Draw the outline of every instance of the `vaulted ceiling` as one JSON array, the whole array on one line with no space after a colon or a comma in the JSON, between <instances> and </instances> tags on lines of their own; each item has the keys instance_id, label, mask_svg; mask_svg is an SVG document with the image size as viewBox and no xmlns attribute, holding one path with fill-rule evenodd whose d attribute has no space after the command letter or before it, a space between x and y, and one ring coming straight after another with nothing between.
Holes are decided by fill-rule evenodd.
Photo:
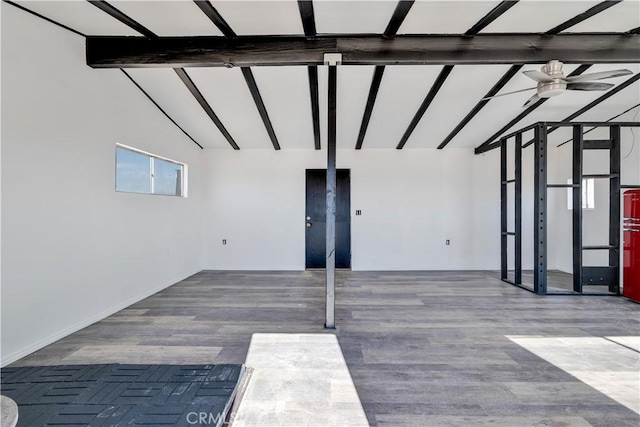
<instances>
[{"instance_id":1,"label":"vaulted ceiling","mask_svg":"<svg viewBox=\"0 0 640 427\"><path fill-rule=\"evenodd\" d=\"M364 34L393 35L426 34L466 34L470 36L497 33L638 33L640 26L640 0L608 1L401 1L216 1L147 1L26 1L6 2L38 14L85 36L210 36ZM523 110L522 105L534 92L525 92L483 101L483 97L535 86L521 71L540 69L540 64L426 65L343 65L338 67L337 146L344 149L477 147L534 122L564 120L595 101L603 100L574 119L606 121L640 103L640 84L638 80L640 56L632 63L565 64L565 73L587 73L623 68L631 70L634 74L606 80L617 85L612 96L606 97L607 92L570 91ZM132 80L132 88L149 97L197 143L205 148L240 149L264 148L313 149L326 144L327 103L327 67L287 66L232 67L143 68L125 68L125 72ZM318 105L320 139L316 140L312 107ZM318 101L314 102L314 76L317 71ZM631 120L636 109L623 118Z\"/></svg>"}]
</instances>

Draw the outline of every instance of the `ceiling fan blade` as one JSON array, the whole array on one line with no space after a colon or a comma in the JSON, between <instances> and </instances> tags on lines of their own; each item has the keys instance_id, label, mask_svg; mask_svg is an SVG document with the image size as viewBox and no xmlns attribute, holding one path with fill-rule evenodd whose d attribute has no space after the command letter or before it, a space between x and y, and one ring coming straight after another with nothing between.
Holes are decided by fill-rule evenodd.
<instances>
[{"instance_id":1,"label":"ceiling fan blade","mask_svg":"<svg viewBox=\"0 0 640 427\"><path fill-rule=\"evenodd\" d=\"M525 108L538 101L541 99L536 93L523 104L522 108Z\"/></svg>"},{"instance_id":2,"label":"ceiling fan blade","mask_svg":"<svg viewBox=\"0 0 640 427\"><path fill-rule=\"evenodd\" d=\"M482 98L481 100L486 100L494 98L512 94L526 91L530 90L534 90L538 88L535 87L531 87L533 88L528 88L510 92L508 92L496 95L489 97Z\"/></svg>"},{"instance_id":3,"label":"ceiling fan blade","mask_svg":"<svg viewBox=\"0 0 640 427\"><path fill-rule=\"evenodd\" d=\"M627 75L632 74L632 71L625 69L621 69L617 70L613 70L601 72L572 76L566 78L567 83L588 81L605 79L610 78L618 77Z\"/></svg>"},{"instance_id":4,"label":"ceiling fan blade","mask_svg":"<svg viewBox=\"0 0 640 427\"><path fill-rule=\"evenodd\" d=\"M567 90L593 91L599 91L606 90L616 85L608 83L584 82L573 82L567 84Z\"/></svg>"},{"instance_id":5,"label":"ceiling fan blade","mask_svg":"<svg viewBox=\"0 0 640 427\"><path fill-rule=\"evenodd\" d=\"M536 81L542 83L549 83L553 82L553 79L548 75L540 71L536 70L530 70L528 71L524 71L523 74Z\"/></svg>"}]
</instances>

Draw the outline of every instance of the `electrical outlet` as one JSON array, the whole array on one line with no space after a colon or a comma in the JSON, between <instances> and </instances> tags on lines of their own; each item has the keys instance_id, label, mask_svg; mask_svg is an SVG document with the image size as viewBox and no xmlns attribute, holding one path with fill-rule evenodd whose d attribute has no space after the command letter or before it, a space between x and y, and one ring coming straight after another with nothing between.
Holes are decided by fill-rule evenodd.
<instances>
[{"instance_id":1,"label":"electrical outlet","mask_svg":"<svg viewBox=\"0 0 640 427\"><path fill-rule=\"evenodd\" d=\"M361 216L361 210L356 210L355 213L355 215L359 216L360 214Z\"/></svg>"},{"instance_id":2,"label":"electrical outlet","mask_svg":"<svg viewBox=\"0 0 640 427\"><path fill-rule=\"evenodd\" d=\"M226 245L227 244L227 240L225 239L222 240L222 245Z\"/></svg>"},{"instance_id":3,"label":"electrical outlet","mask_svg":"<svg viewBox=\"0 0 640 427\"><path fill-rule=\"evenodd\" d=\"M445 243L446 245L450 245L450 241L448 238Z\"/></svg>"}]
</instances>

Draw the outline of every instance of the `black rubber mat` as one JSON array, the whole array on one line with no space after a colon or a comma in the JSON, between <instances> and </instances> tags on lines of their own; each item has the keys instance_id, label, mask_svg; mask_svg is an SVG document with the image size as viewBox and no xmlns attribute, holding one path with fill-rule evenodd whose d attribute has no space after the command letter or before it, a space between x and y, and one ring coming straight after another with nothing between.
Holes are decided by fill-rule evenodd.
<instances>
[{"instance_id":1,"label":"black rubber mat","mask_svg":"<svg viewBox=\"0 0 640 427\"><path fill-rule=\"evenodd\" d=\"M19 412L18 426L46 426L50 425L67 426L174 426L222 425L233 400L238 383L244 370L243 365L137 365L109 364L3 368L1 372L2 394L11 398L18 404Z\"/></svg>"}]
</instances>

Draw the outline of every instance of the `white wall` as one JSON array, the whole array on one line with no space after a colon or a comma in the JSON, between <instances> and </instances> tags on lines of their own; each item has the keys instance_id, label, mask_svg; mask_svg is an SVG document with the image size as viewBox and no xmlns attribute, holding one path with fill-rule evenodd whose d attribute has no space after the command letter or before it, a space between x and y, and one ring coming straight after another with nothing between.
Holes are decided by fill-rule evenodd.
<instances>
[{"instance_id":1,"label":"white wall","mask_svg":"<svg viewBox=\"0 0 640 427\"><path fill-rule=\"evenodd\" d=\"M351 168L352 269L359 270L495 269L499 267L499 157L497 152L475 157L471 149L452 149L443 150L339 150L337 154L337 168ZM322 168L326 165L326 152L306 150L249 150L234 152L223 150L206 150L206 188L205 231L203 244L204 269L303 270L305 261L305 169ZM362 216L355 216L355 209L362 210ZM444 246L447 239L451 241L451 246Z\"/></svg>"},{"instance_id":2,"label":"white wall","mask_svg":"<svg viewBox=\"0 0 640 427\"><path fill-rule=\"evenodd\" d=\"M92 70L84 64L84 39L16 9L2 4L2 365L6 364L52 341L201 270L201 230L202 224L201 151L177 129L117 70ZM189 198L178 198L118 193L114 191L115 142L127 144L160 155L188 163L190 175Z\"/></svg>"}]
</instances>

